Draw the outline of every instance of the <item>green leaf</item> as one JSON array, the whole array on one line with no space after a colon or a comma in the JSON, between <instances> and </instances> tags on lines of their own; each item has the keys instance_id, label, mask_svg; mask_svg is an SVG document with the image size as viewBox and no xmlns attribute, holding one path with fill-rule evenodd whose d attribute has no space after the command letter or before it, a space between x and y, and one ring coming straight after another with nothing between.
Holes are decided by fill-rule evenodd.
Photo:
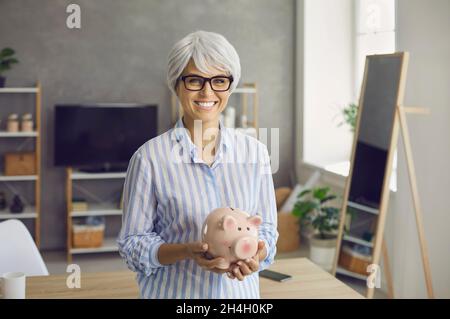
<instances>
[{"instance_id":1,"label":"green leaf","mask_svg":"<svg viewBox=\"0 0 450 319\"><path fill-rule=\"evenodd\" d=\"M302 218L304 217L312 211L317 208L317 203L310 201L305 201L303 202L297 202L295 205L292 213L296 216Z\"/></svg>"},{"instance_id":2,"label":"green leaf","mask_svg":"<svg viewBox=\"0 0 450 319\"><path fill-rule=\"evenodd\" d=\"M334 207L324 207L320 209L324 212L325 212L331 216L338 216L339 214L339 209Z\"/></svg>"},{"instance_id":3,"label":"green leaf","mask_svg":"<svg viewBox=\"0 0 450 319\"><path fill-rule=\"evenodd\" d=\"M13 58L8 58L10 59L6 59L2 61L2 64L6 64L8 65L20 62L17 59Z\"/></svg>"},{"instance_id":4,"label":"green leaf","mask_svg":"<svg viewBox=\"0 0 450 319\"><path fill-rule=\"evenodd\" d=\"M320 199L320 203L325 203L326 201L335 199L337 196L335 195L331 195L327 196L321 200Z\"/></svg>"},{"instance_id":5,"label":"green leaf","mask_svg":"<svg viewBox=\"0 0 450 319\"><path fill-rule=\"evenodd\" d=\"M5 48L1 51L0 56L2 57L6 57L11 56L16 52L13 49L9 48Z\"/></svg>"},{"instance_id":6,"label":"green leaf","mask_svg":"<svg viewBox=\"0 0 450 319\"><path fill-rule=\"evenodd\" d=\"M308 189L303 191L296 197L299 198L300 198L307 194L311 192L311 191L312 190Z\"/></svg>"},{"instance_id":7,"label":"green leaf","mask_svg":"<svg viewBox=\"0 0 450 319\"><path fill-rule=\"evenodd\" d=\"M325 202L335 199L337 196L333 194L328 194L331 188L327 187L317 187L319 188L309 189L304 191L297 197L301 197L309 193L312 193L312 198L308 200L298 200L294 206L292 213L294 215L301 218L302 224L310 224L314 229L318 233L322 236L325 237L327 233L331 232L334 230L338 229L339 221L339 215L340 209L335 207L324 206Z\"/></svg>"},{"instance_id":8,"label":"green leaf","mask_svg":"<svg viewBox=\"0 0 450 319\"><path fill-rule=\"evenodd\" d=\"M313 193L314 198L316 198L320 200L324 199L329 190L330 190L329 187L326 187L322 188L316 188Z\"/></svg>"}]
</instances>

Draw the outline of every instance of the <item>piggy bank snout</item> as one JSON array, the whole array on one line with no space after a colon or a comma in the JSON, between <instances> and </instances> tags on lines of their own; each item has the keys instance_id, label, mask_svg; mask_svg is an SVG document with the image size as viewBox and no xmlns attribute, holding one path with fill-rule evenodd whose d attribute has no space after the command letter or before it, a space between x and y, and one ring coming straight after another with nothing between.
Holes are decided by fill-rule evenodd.
<instances>
[{"instance_id":1,"label":"piggy bank snout","mask_svg":"<svg viewBox=\"0 0 450 319\"><path fill-rule=\"evenodd\" d=\"M256 254L257 250L257 242L256 238L250 237L240 237L234 244L234 255L239 259L245 259L253 257Z\"/></svg>"}]
</instances>

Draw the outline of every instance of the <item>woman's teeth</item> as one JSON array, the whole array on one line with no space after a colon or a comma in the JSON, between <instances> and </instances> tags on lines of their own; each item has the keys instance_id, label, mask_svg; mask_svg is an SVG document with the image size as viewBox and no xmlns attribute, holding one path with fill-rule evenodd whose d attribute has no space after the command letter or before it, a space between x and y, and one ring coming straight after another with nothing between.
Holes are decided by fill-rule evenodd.
<instances>
[{"instance_id":1,"label":"woman's teeth","mask_svg":"<svg viewBox=\"0 0 450 319\"><path fill-rule=\"evenodd\" d=\"M207 109L207 110L212 108L217 102L201 102L195 101L194 103L198 106L203 109Z\"/></svg>"}]
</instances>

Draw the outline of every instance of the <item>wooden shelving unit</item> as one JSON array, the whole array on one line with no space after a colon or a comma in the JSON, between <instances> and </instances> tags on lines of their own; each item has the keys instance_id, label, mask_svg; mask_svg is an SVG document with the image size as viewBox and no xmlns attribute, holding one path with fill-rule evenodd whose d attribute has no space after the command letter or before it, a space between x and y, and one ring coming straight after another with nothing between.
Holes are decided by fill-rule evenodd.
<instances>
[{"instance_id":1,"label":"wooden shelving unit","mask_svg":"<svg viewBox=\"0 0 450 319\"><path fill-rule=\"evenodd\" d=\"M74 211L72 207L73 191L73 183L78 181L89 180L122 179L126 178L126 172L98 173L88 173L75 171L69 167L66 171L66 191L67 213L67 262L71 264L73 255L80 254L110 252L118 251L115 237L111 238L105 236L101 247L89 248L74 248L72 242L72 227L74 218L93 216L122 216L122 210L112 204L105 203L95 204L89 204L87 211Z\"/></svg>"},{"instance_id":2,"label":"wooden shelving unit","mask_svg":"<svg viewBox=\"0 0 450 319\"><path fill-rule=\"evenodd\" d=\"M242 87L236 88L233 94L241 94L242 114L246 115L247 119L247 126L255 128L258 133L259 125L258 119L259 113L258 96L258 92L256 83L244 83ZM251 107L252 109L252 117L249 117L249 111L250 107L248 99L250 94L253 98ZM252 118L252 120L248 119Z\"/></svg>"},{"instance_id":3,"label":"wooden shelving unit","mask_svg":"<svg viewBox=\"0 0 450 319\"><path fill-rule=\"evenodd\" d=\"M36 170L36 175L24 176L10 176L0 175L0 185L13 189L8 183L25 182L34 182L35 186L35 195L34 204L25 206L23 213L14 214L10 213L8 209L0 212L0 221L11 219L34 219L34 234L35 234L34 238L37 246L40 247L41 239L40 229L41 213L41 139L41 96L42 92L40 83L38 81L35 87L14 87L0 88L0 94L34 94L35 98L34 131L30 132L8 132L0 129L0 139L9 138L19 139L24 138L31 138L35 139L34 151L36 154L35 160Z\"/></svg>"}]
</instances>

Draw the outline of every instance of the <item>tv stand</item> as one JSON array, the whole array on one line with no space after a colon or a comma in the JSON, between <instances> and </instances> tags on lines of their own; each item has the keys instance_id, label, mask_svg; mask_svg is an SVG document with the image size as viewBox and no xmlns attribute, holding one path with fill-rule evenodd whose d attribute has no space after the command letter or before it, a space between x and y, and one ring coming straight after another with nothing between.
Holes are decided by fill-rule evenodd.
<instances>
[{"instance_id":1,"label":"tv stand","mask_svg":"<svg viewBox=\"0 0 450 319\"><path fill-rule=\"evenodd\" d=\"M124 172L128 169L127 168L126 166L105 166L101 167L97 167L81 168L77 169L81 172L90 173L99 173L118 172Z\"/></svg>"},{"instance_id":2,"label":"tv stand","mask_svg":"<svg viewBox=\"0 0 450 319\"><path fill-rule=\"evenodd\" d=\"M117 172L104 172L96 173L75 171L70 167L66 167L66 194L67 216L67 262L71 265L73 255L94 253L111 252L115 252L118 250L116 241L118 233L115 228L120 220L116 219L122 216L123 202L123 181L126 177L125 171ZM100 235L104 238L101 246L87 245L76 245L73 240L73 225L81 222L86 223L78 218L87 218L93 216L111 216L111 218L106 218L104 223L105 227L105 231ZM108 182L108 188L112 191L107 199L102 194L95 192L95 185L87 185L97 181ZM82 199L87 203L87 207L81 209L74 209L73 204L77 198ZM111 220L112 217L117 220Z\"/></svg>"}]
</instances>

